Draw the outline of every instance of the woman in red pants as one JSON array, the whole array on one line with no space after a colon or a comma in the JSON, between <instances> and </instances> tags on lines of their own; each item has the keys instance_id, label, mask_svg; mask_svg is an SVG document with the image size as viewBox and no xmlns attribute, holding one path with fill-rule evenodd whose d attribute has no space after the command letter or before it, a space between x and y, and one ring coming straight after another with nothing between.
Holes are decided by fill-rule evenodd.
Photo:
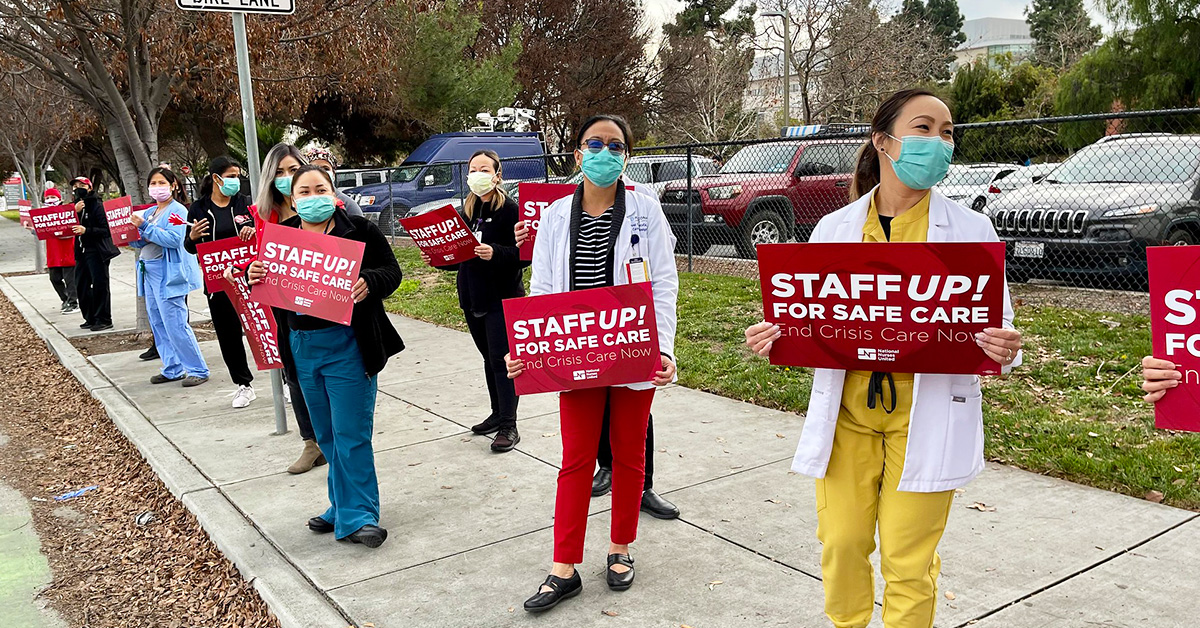
<instances>
[{"instance_id":1,"label":"woman in red pants","mask_svg":"<svg viewBox=\"0 0 1200 628\"><path fill-rule=\"evenodd\" d=\"M675 380L674 341L678 280L673 253L674 238L656 197L626 190L621 180L633 141L628 124L619 116L597 115L583 123L576 138L575 157L585 177L573 196L555 202L543 211L532 261L531 292L533 296L631 283L630 279L651 282L654 298L662 367L651 382L562 392L559 399L563 455L555 506L553 568L539 591L524 603L525 611L542 612L579 593L583 583L574 566L582 561L591 487L606 398L611 408L610 438L613 454L613 494L611 542L608 552L606 578L610 590L623 591L631 586L635 575L628 545L635 540L643 486L647 424L655 386L663 386ZM510 379L523 373L524 362L505 357Z\"/></svg>"}]
</instances>

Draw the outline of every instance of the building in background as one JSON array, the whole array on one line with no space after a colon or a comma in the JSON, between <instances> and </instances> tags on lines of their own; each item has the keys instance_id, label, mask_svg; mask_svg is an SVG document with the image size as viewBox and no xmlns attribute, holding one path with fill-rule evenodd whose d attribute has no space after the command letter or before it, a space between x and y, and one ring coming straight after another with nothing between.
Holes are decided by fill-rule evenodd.
<instances>
[{"instance_id":1,"label":"building in background","mask_svg":"<svg viewBox=\"0 0 1200 628\"><path fill-rule=\"evenodd\" d=\"M955 60L951 65L952 72L979 59L986 59L990 65L994 66L996 57L1008 54L1017 62L1030 56L1034 51L1034 40L1030 35L1030 29L1027 21L1016 19L994 18L980 18L964 21L962 30L968 39L954 51Z\"/></svg>"},{"instance_id":2,"label":"building in background","mask_svg":"<svg viewBox=\"0 0 1200 628\"><path fill-rule=\"evenodd\" d=\"M757 113L760 123L767 126L777 127L781 117L778 115L783 106L782 52L778 51L756 53L749 71L748 81L743 102L746 109ZM792 120L803 120L803 112L800 79L794 68L790 68L791 72L790 99L790 112ZM808 92L811 96L816 97L816 81L812 81ZM822 65L815 70L823 69Z\"/></svg>"}]
</instances>

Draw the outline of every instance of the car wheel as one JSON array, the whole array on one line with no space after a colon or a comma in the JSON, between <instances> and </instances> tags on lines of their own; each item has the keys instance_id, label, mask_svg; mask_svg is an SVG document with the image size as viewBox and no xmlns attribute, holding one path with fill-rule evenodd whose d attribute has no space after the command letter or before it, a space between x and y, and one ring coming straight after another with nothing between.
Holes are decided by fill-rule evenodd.
<instances>
[{"instance_id":1,"label":"car wheel","mask_svg":"<svg viewBox=\"0 0 1200 628\"><path fill-rule=\"evenodd\" d=\"M971 206L972 209L978 212L982 211L986 204L986 197L979 197L974 200Z\"/></svg>"},{"instance_id":2,"label":"car wheel","mask_svg":"<svg viewBox=\"0 0 1200 628\"><path fill-rule=\"evenodd\" d=\"M1172 231L1168 236L1167 241L1168 245L1177 246L1193 245L1197 243L1197 239L1194 234L1185 230L1180 229Z\"/></svg>"},{"instance_id":3,"label":"car wheel","mask_svg":"<svg viewBox=\"0 0 1200 628\"><path fill-rule=\"evenodd\" d=\"M743 222L741 233L736 246L739 256L748 259L756 259L756 244L773 244L785 242L787 238L787 232L786 225L776 212L770 211L763 211L753 215L750 219Z\"/></svg>"}]
</instances>

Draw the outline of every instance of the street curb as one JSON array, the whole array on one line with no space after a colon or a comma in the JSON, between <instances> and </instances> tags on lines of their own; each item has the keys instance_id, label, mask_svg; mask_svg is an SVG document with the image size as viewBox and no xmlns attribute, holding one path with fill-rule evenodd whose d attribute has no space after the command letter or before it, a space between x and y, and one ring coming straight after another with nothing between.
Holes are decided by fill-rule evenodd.
<instances>
[{"instance_id":1,"label":"street curb","mask_svg":"<svg viewBox=\"0 0 1200 628\"><path fill-rule=\"evenodd\" d=\"M0 289L56 357L104 407L111 420L140 453L168 489L197 519L207 535L255 588L283 628L342 627L353 624L287 560L211 481L207 478L117 389L4 278L0 276Z\"/></svg>"}]
</instances>

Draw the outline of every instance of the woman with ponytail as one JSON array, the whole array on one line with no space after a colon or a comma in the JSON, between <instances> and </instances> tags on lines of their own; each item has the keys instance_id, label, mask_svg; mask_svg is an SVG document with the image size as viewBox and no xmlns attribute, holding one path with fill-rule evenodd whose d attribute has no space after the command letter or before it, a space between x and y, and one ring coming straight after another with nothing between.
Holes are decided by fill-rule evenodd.
<instances>
[{"instance_id":1,"label":"woman with ponytail","mask_svg":"<svg viewBox=\"0 0 1200 628\"><path fill-rule=\"evenodd\" d=\"M934 621L940 560L936 550L946 524L955 492L983 469L983 420L979 378L973 375L914 374L816 369L806 421L791 470L816 478L816 501L826 613L836 626L868 626L874 609L873 569L870 560L877 534L884 580L883 623L887 628L928 628ZM995 242L999 240L989 219L931 190L947 173L954 149L952 116L946 105L929 91L905 90L884 101L874 116L869 141L860 151L851 188L852 203L820 220L810 242ZM1012 327L1013 314L1006 286L1002 327L982 330L975 339L980 351L1003 366L1004 373L1021 363L1022 335ZM780 327L763 321L745 330L746 342L758 355L767 356L781 334Z\"/></svg>"}]
</instances>

